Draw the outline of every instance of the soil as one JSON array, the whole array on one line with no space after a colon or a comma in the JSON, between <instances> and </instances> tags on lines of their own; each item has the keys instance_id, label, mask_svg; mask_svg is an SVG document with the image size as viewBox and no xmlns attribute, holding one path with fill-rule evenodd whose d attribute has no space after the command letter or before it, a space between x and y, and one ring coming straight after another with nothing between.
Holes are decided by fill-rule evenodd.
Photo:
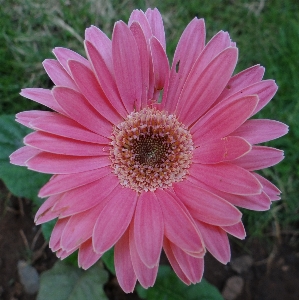
<instances>
[{"instance_id":1,"label":"soil","mask_svg":"<svg viewBox=\"0 0 299 300\"><path fill-rule=\"evenodd\" d=\"M241 292L235 300L299 300L299 245L295 231L284 234L282 240L271 237L264 240L248 238L244 241L231 240L232 252L232 262L239 260L240 264L249 259L250 263L243 269L233 268L233 263L224 266L207 253L205 260L205 270L204 277L218 288L221 292L225 289L228 279L237 276L243 280L244 284ZM43 238L40 227L33 224L32 209L30 201L11 196L1 182L0 184L0 300L36 300L36 295L27 295L19 278L17 268L18 261L23 260L29 262L40 273L51 268L57 259L55 255L51 252ZM109 300L139 300L138 295L134 293L126 295L120 288L115 277L111 275L109 281L104 288Z\"/></svg>"}]
</instances>

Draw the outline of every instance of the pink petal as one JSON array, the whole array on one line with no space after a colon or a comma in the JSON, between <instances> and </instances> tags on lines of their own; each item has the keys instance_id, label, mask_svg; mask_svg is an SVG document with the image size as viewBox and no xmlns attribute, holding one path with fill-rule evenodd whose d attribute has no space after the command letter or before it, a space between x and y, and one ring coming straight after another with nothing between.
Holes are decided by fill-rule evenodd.
<instances>
[{"instance_id":1,"label":"pink petal","mask_svg":"<svg viewBox=\"0 0 299 300\"><path fill-rule=\"evenodd\" d=\"M50 209L44 213L35 223L37 225L39 225L50 221L55 219L59 217L59 213L57 211L53 211Z\"/></svg>"},{"instance_id":2,"label":"pink petal","mask_svg":"<svg viewBox=\"0 0 299 300\"><path fill-rule=\"evenodd\" d=\"M76 251L79 248L74 248L76 249L72 249L71 251L66 251L62 249L59 249L56 254L57 258L61 259L62 260L64 259Z\"/></svg>"},{"instance_id":3,"label":"pink petal","mask_svg":"<svg viewBox=\"0 0 299 300\"><path fill-rule=\"evenodd\" d=\"M206 62L203 66L202 70L219 54L224 50L230 47L235 48L235 45L231 43L231 39L230 38L229 33L221 30L211 38L211 39L207 44L201 54L201 59Z\"/></svg>"},{"instance_id":4,"label":"pink petal","mask_svg":"<svg viewBox=\"0 0 299 300\"><path fill-rule=\"evenodd\" d=\"M131 259L129 241L129 229L127 229L121 238L116 242L114 250L114 258L116 275L119 283L122 289L127 293L133 292L136 282L137 278L135 273L133 267Z\"/></svg>"},{"instance_id":5,"label":"pink petal","mask_svg":"<svg viewBox=\"0 0 299 300\"><path fill-rule=\"evenodd\" d=\"M211 61L227 48L235 48L235 46L232 46L231 43L230 37L228 33L223 31L221 31L212 37L212 38L207 44L196 61L193 67L193 69L197 69L196 76L200 76L201 74Z\"/></svg>"},{"instance_id":6,"label":"pink petal","mask_svg":"<svg viewBox=\"0 0 299 300\"><path fill-rule=\"evenodd\" d=\"M60 239L63 231L69 219L70 218L65 218L61 219L58 219L54 227L50 238L49 245L50 249L54 252L60 249Z\"/></svg>"},{"instance_id":7,"label":"pink petal","mask_svg":"<svg viewBox=\"0 0 299 300\"><path fill-rule=\"evenodd\" d=\"M187 210L182 208L182 204L180 205L174 197L164 191L164 190L158 189L155 192L158 199L163 213L164 221L164 229L166 237L171 241L183 249L190 252L203 252L203 247L202 242L194 222L190 215L187 214Z\"/></svg>"},{"instance_id":8,"label":"pink petal","mask_svg":"<svg viewBox=\"0 0 299 300\"><path fill-rule=\"evenodd\" d=\"M153 37L150 41L151 53L152 54L153 66L155 81L155 89L158 90L162 90L167 85L169 77L169 66L168 59L166 55L165 51L160 43L157 39Z\"/></svg>"},{"instance_id":9,"label":"pink petal","mask_svg":"<svg viewBox=\"0 0 299 300\"><path fill-rule=\"evenodd\" d=\"M170 78L169 89L167 94L165 94L165 99L162 100L165 110L170 112L174 112L178 99L186 80L189 73L195 61L198 57L204 47L205 41L205 26L203 18L199 20L196 18L194 18L188 25L184 31L178 43L174 56L172 65Z\"/></svg>"},{"instance_id":10,"label":"pink petal","mask_svg":"<svg viewBox=\"0 0 299 300\"><path fill-rule=\"evenodd\" d=\"M150 268L145 265L141 259L136 248L136 243L134 235L134 221L133 221L130 226L129 235L130 233L130 250L132 262L133 267L138 280L143 287L146 288L151 287L154 285L156 278L158 270L158 264ZM150 250L149 248L148 251Z\"/></svg>"},{"instance_id":11,"label":"pink petal","mask_svg":"<svg viewBox=\"0 0 299 300\"><path fill-rule=\"evenodd\" d=\"M206 253L206 249L204 248L202 252L195 252L197 253L193 252L188 252L183 250L184 252L192 257L197 258L202 258L204 257ZM202 241L203 243L203 240L201 236Z\"/></svg>"},{"instance_id":12,"label":"pink petal","mask_svg":"<svg viewBox=\"0 0 299 300\"><path fill-rule=\"evenodd\" d=\"M248 209L260 211L264 211L269 209L271 204L271 202L268 196L262 190L262 193L255 195L249 195L245 196L228 193L221 191L220 190L204 184L198 181L191 177L188 177L188 180L203 189L210 192L211 193L218 196L233 205ZM199 220L201 220L200 217ZM218 224L213 224L216 225Z\"/></svg>"},{"instance_id":13,"label":"pink petal","mask_svg":"<svg viewBox=\"0 0 299 300\"><path fill-rule=\"evenodd\" d=\"M147 40L146 39L144 31L142 29L140 24L135 21L130 25L130 29L134 37L138 47L140 58L141 63L142 61L141 67L141 71L142 79L141 77L142 85L142 102L141 104L142 108L146 107L147 105L148 100L152 98L148 95L149 90L153 90L153 87L149 87L150 84L150 72L153 73L152 67L151 69L150 66L150 54ZM147 22L147 20L144 14L145 21ZM151 74L152 78L153 74Z\"/></svg>"},{"instance_id":14,"label":"pink petal","mask_svg":"<svg viewBox=\"0 0 299 300\"><path fill-rule=\"evenodd\" d=\"M229 81L226 87L218 98L216 102L217 103L218 103L234 94L239 91L249 86L262 80L264 74L265 68L260 66L261 65L255 65L233 76Z\"/></svg>"},{"instance_id":15,"label":"pink petal","mask_svg":"<svg viewBox=\"0 0 299 300\"><path fill-rule=\"evenodd\" d=\"M51 90L39 88L25 88L27 89L22 89L20 95L36 102L46 106L54 110L63 114L66 114L53 96Z\"/></svg>"},{"instance_id":16,"label":"pink petal","mask_svg":"<svg viewBox=\"0 0 299 300\"><path fill-rule=\"evenodd\" d=\"M90 209L74 215L70 217L69 221L65 227L61 237L60 245L63 250L69 251L80 246L84 242L91 238L94 226L98 217L108 201L99 201L99 204L95 206Z\"/></svg>"},{"instance_id":17,"label":"pink petal","mask_svg":"<svg viewBox=\"0 0 299 300\"><path fill-rule=\"evenodd\" d=\"M239 223L229 226L222 226L222 230L223 229L228 233L240 239L245 239L246 235L246 233L242 222L240 221Z\"/></svg>"},{"instance_id":18,"label":"pink petal","mask_svg":"<svg viewBox=\"0 0 299 300\"><path fill-rule=\"evenodd\" d=\"M109 155L109 152L104 150L106 149L102 145L84 142L79 141L46 133L37 131L32 133L28 135L24 138L24 144L47 152L66 155L81 156L92 156Z\"/></svg>"},{"instance_id":19,"label":"pink petal","mask_svg":"<svg viewBox=\"0 0 299 300\"><path fill-rule=\"evenodd\" d=\"M230 162L237 165L250 171L253 171L263 169L277 164L284 159L284 151L273 148L264 146L253 146L251 151L243 157L236 159Z\"/></svg>"},{"instance_id":20,"label":"pink petal","mask_svg":"<svg viewBox=\"0 0 299 300\"><path fill-rule=\"evenodd\" d=\"M92 245L92 241L93 240L89 239L88 240L81 244L79 248L78 259L78 265L85 270L86 270L96 263L100 258L102 255L95 252L94 251Z\"/></svg>"},{"instance_id":21,"label":"pink petal","mask_svg":"<svg viewBox=\"0 0 299 300\"><path fill-rule=\"evenodd\" d=\"M42 173L55 174L60 174L77 173L100 168L111 164L110 158L106 156L88 157L81 157L61 155L43 152L38 154L32 158L27 161L27 165L29 169L37 171Z\"/></svg>"},{"instance_id":22,"label":"pink petal","mask_svg":"<svg viewBox=\"0 0 299 300\"><path fill-rule=\"evenodd\" d=\"M128 112L132 112L135 108L138 112L141 106L142 84L141 78L142 78L140 58L138 48L134 37L132 33L125 23L121 21L117 21L113 30L112 45L112 51L114 67L115 77L118 89L124 104Z\"/></svg>"},{"instance_id":23,"label":"pink petal","mask_svg":"<svg viewBox=\"0 0 299 300\"><path fill-rule=\"evenodd\" d=\"M187 285L191 285L191 281L190 281L182 270L173 253L171 246L171 242L166 238L164 238L163 247L163 248L168 259L172 267L176 274L181 280L183 282Z\"/></svg>"},{"instance_id":24,"label":"pink petal","mask_svg":"<svg viewBox=\"0 0 299 300\"><path fill-rule=\"evenodd\" d=\"M41 152L40 150L31 147L25 146L20 148L14 152L9 156L11 165L12 164L22 166L26 166L26 164L27 160L28 160Z\"/></svg>"},{"instance_id":25,"label":"pink petal","mask_svg":"<svg viewBox=\"0 0 299 300\"><path fill-rule=\"evenodd\" d=\"M73 90L67 88L61 87L54 87L52 91L54 96L57 101L70 117L83 126L92 131L106 137L110 137L112 130L112 124L110 123L100 115L97 112L87 101L81 94Z\"/></svg>"},{"instance_id":26,"label":"pink petal","mask_svg":"<svg viewBox=\"0 0 299 300\"><path fill-rule=\"evenodd\" d=\"M259 101L255 109L252 114L253 115L255 114L263 108L272 98L275 94L278 88L274 80L263 80L265 81L258 82L252 85L245 87L234 94L232 95L224 101L223 102L235 100L245 96L252 95L257 95L259 99Z\"/></svg>"},{"instance_id":27,"label":"pink petal","mask_svg":"<svg viewBox=\"0 0 299 300\"><path fill-rule=\"evenodd\" d=\"M242 214L232 205L223 199L216 195L195 185L187 180L183 181L185 182L179 183L175 183L173 186L175 192L181 200L188 208L190 212L193 217L207 223L214 225L233 225L241 220Z\"/></svg>"},{"instance_id":28,"label":"pink petal","mask_svg":"<svg viewBox=\"0 0 299 300\"><path fill-rule=\"evenodd\" d=\"M65 252L61 249L58 249L56 253L55 253L57 258L60 258L62 253Z\"/></svg>"},{"instance_id":29,"label":"pink petal","mask_svg":"<svg viewBox=\"0 0 299 300\"><path fill-rule=\"evenodd\" d=\"M82 64L78 62L73 60L68 61L69 68L76 83L79 89L84 96L92 106L92 107L96 109L98 113L109 121L113 124L117 124L122 121L121 117L116 111L113 106L109 103L96 78L93 72L88 68Z\"/></svg>"},{"instance_id":30,"label":"pink petal","mask_svg":"<svg viewBox=\"0 0 299 300\"><path fill-rule=\"evenodd\" d=\"M91 143L104 144L109 144L111 140L107 138L94 133L88 130L73 120L58 114L53 114L47 115L36 118L31 121L30 124L35 130L39 130L60 136L77 140Z\"/></svg>"},{"instance_id":31,"label":"pink petal","mask_svg":"<svg viewBox=\"0 0 299 300\"><path fill-rule=\"evenodd\" d=\"M161 252L163 239L164 231L163 217L159 202L153 192L143 192L140 196L138 200L135 212L134 223L134 234L136 246L140 258L147 267L151 268L158 264Z\"/></svg>"},{"instance_id":32,"label":"pink petal","mask_svg":"<svg viewBox=\"0 0 299 300\"><path fill-rule=\"evenodd\" d=\"M225 163L220 163L213 165L208 165L194 164L190 167L189 172L191 176L197 180L202 182L212 187L221 191L233 194L242 195L253 195L260 194L262 190L262 187L258 180L248 171L236 165L229 164Z\"/></svg>"},{"instance_id":33,"label":"pink petal","mask_svg":"<svg viewBox=\"0 0 299 300\"><path fill-rule=\"evenodd\" d=\"M119 183L116 178L112 175L107 175L95 181L67 192L64 195L57 205L55 207L55 211L60 211L60 217L64 217L73 215L90 209L94 207L100 203L105 202L105 203L110 199L106 199L117 186Z\"/></svg>"},{"instance_id":34,"label":"pink petal","mask_svg":"<svg viewBox=\"0 0 299 300\"><path fill-rule=\"evenodd\" d=\"M89 42L85 40L85 46L88 57L91 62L94 69L94 72L105 94L107 99L109 100L111 104L120 115L125 118L127 116L127 112L123 104L117 88L114 76L111 71L107 68L106 62L95 47Z\"/></svg>"},{"instance_id":35,"label":"pink petal","mask_svg":"<svg viewBox=\"0 0 299 300\"><path fill-rule=\"evenodd\" d=\"M230 40L229 36L227 32L221 31L215 35L201 52L199 57L197 58L189 72L186 83L188 85L195 87L199 78L203 76L203 72L206 68L216 57L220 55L222 51L226 50L225 54L228 49L226 48L230 47ZM186 87L185 85L180 97L181 98L184 96L187 102L189 98L184 95ZM186 104L180 100L180 102L177 109L179 110ZM197 115L199 117L203 112ZM188 92L191 93L191 88ZM218 74L218 72L215 73Z\"/></svg>"},{"instance_id":36,"label":"pink petal","mask_svg":"<svg viewBox=\"0 0 299 300\"><path fill-rule=\"evenodd\" d=\"M203 258L199 258L193 257L189 255L176 245L172 243L170 243L174 255L180 266L182 270L189 280L194 284L200 282L202 278L204 269L204 262Z\"/></svg>"},{"instance_id":37,"label":"pink petal","mask_svg":"<svg viewBox=\"0 0 299 300\"><path fill-rule=\"evenodd\" d=\"M224 264L227 264L230 260L231 254L229 242L226 232L224 230L217 226L213 226L199 221L195 221L201 233L206 247L211 254L219 261Z\"/></svg>"},{"instance_id":38,"label":"pink petal","mask_svg":"<svg viewBox=\"0 0 299 300\"><path fill-rule=\"evenodd\" d=\"M228 135L235 130L242 124L250 117L258 102L258 96L246 96L237 100L228 102L224 101L220 103L214 107L205 115L201 118L192 126L191 131L193 138L195 146L198 146L207 142L224 137Z\"/></svg>"},{"instance_id":39,"label":"pink petal","mask_svg":"<svg viewBox=\"0 0 299 300\"><path fill-rule=\"evenodd\" d=\"M232 160L242 156L249 152L251 150L251 146L245 139L238 137L230 136L215 140L210 142L202 145L194 150L192 159L194 163L211 164L217 163L219 162Z\"/></svg>"},{"instance_id":40,"label":"pink petal","mask_svg":"<svg viewBox=\"0 0 299 300\"><path fill-rule=\"evenodd\" d=\"M57 47L53 49L53 52L59 62L66 71L70 74L70 71L68 65L68 60L75 60L82 63L83 64L87 67L90 68L90 64L89 61L79 54L69 49L61 47Z\"/></svg>"},{"instance_id":41,"label":"pink petal","mask_svg":"<svg viewBox=\"0 0 299 300\"><path fill-rule=\"evenodd\" d=\"M112 43L105 33L95 26L91 26L85 30L85 40L90 42L100 54L105 62L106 65L110 72L113 72L112 51Z\"/></svg>"},{"instance_id":42,"label":"pink petal","mask_svg":"<svg viewBox=\"0 0 299 300\"><path fill-rule=\"evenodd\" d=\"M263 191L261 194L255 195L243 196L239 195L235 195L222 192L218 192L217 194L225 199L233 205L248 209L258 211L262 211L269 210L270 208L271 202L269 197Z\"/></svg>"},{"instance_id":43,"label":"pink petal","mask_svg":"<svg viewBox=\"0 0 299 300\"><path fill-rule=\"evenodd\" d=\"M165 50L166 50L166 45L164 27L162 17L160 13L157 8L152 9L148 8L145 13L146 16L150 25L152 32L152 33L159 41Z\"/></svg>"},{"instance_id":44,"label":"pink petal","mask_svg":"<svg viewBox=\"0 0 299 300\"><path fill-rule=\"evenodd\" d=\"M123 234L131 222L137 200L137 193L131 189L125 188L119 186L109 195L110 200L101 213L95 225L93 233L93 242L94 248L97 253L102 253L110 249L119 239Z\"/></svg>"},{"instance_id":45,"label":"pink petal","mask_svg":"<svg viewBox=\"0 0 299 300\"><path fill-rule=\"evenodd\" d=\"M128 25L132 31L133 33L132 27L133 23L138 23L142 30L144 34L146 41L148 41L152 35L152 32L147 18L142 10L139 10L135 9L131 14L128 23Z\"/></svg>"},{"instance_id":46,"label":"pink petal","mask_svg":"<svg viewBox=\"0 0 299 300\"><path fill-rule=\"evenodd\" d=\"M278 88L274 80L268 80L262 82L267 82L268 85L262 90L256 94L259 96L259 102L254 112L253 111L253 115L260 111L262 108L266 106L276 93Z\"/></svg>"},{"instance_id":47,"label":"pink petal","mask_svg":"<svg viewBox=\"0 0 299 300\"><path fill-rule=\"evenodd\" d=\"M41 117L45 117L59 115L56 113L51 112L47 111L44 111L32 110L30 111L24 111L17 114L16 115L16 122L17 122L27 127L32 128L34 127L30 124L32 121Z\"/></svg>"},{"instance_id":48,"label":"pink petal","mask_svg":"<svg viewBox=\"0 0 299 300\"><path fill-rule=\"evenodd\" d=\"M49 221L58 217L58 214L53 212L52 209L59 200L60 200L61 196L60 195L56 195L49 197L40 207L35 216L34 222L38 225Z\"/></svg>"},{"instance_id":49,"label":"pink petal","mask_svg":"<svg viewBox=\"0 0 299 300\"><path fill-rule=\"evenodd\" d=\"M265 178L260 175L256 173L251 173L259 180L263 187L263 191L270 197L271 201L281 200L279 199L281 199L279 195L281 194L281 191L273 184Z\"/></svg>"},{"instance_id":50,"label":"pink petal","mask_svg":"<svg viewBox=\"0 0 299 300\"><path fill-rule=\"evenodd\" d=\"M250 144L257 144L275 139L280 137L284 135L288 132L288 126L280 122L272 120L260 119L251 119L253 120L248 120L232 133L230 134L236 136L240 136L247 140Z\"/></svg>"},{"instance_id":51,"label":"pink petal","mask_svg":"<svg viewBox=\"0 0 299 300\"><path fill-rule=\"evenodd\" d=\"M214 102L223 90L231 76L236 65L238 54L237 48L227 48L214 58L199 76L197 76L198 68L202 67L200 63L195 65L190 73L187 80L180 97L177 109L178 116L183 123L189 126L204 114ZM198 60L201 61L201 55Z\"/></svg>"},{"instance_id":52,"label":"pink petal","mask_svg":"<svg viewBox=\"0 0 299 300\"><path fill-rule=\"evenodd\" d=\"M43 198L55 194L59 194L90 183L99 179L111 173L111 167L104 167L97 169L93 170L79 173L72 174L58 175L53 176L49 182L40 189L38 196Z\"/></svg>"},{"instance_id":53,"label":"pink petal","mask_svg":"<svg viewBox=\"0 0 299 300\"><path fill-rule=\"evenodd\" d=\"M43 65L48 75L56 86L63 86L76 90L78 90L77 86L74 82L73 80L58 61L53 59L48 59L44 60Z\"/></svg>"}]
</instances>

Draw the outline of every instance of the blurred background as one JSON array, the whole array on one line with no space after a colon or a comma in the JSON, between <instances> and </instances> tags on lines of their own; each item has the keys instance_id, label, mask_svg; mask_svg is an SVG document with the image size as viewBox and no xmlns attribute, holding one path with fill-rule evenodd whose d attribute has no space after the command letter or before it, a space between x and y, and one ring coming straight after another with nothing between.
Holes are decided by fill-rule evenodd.
<instances>
[{"instance_id":1,"label":"blurred background","mask_svg":"<svg viewBox=\"0 0 299 300\"><path fill-rule=\"evenodd\" d=\"M132 10L138 8L144 10L156 7L161 11L166 31L167 52L171 62L176 45L183 30L194 17L205 18L208 40L220 30L228 31L239 49L239 60L236 73L255 64L260 64L266 68L265 79L274 79L280 88L273 100L256 117L261 118L270 118L289 124L290 130L288 134L276 141L270 141L267 145L284 150L286 158L277 166L265 170L261 173L280 188L282 192L282 200L273 204L268 212L253 212L242 210L244 214L244 222L248 237L245 241L231 240L233 260L242 257L241 264L250 261L247 269L237 271L232 265L224 267L208 256L205 276L222 294L230 277L237 276L243 280L242 291L233 299L299 299L299 202L298 197L299 181L299 0L212 0L145 1L89 0L9 0L0 0L0 146L0 177L3 181L0 186L0 299L36 299L36 293L27 293L20 278L20 260L24 260L29 266L33 266L40 273L51 268L55 261L55 256L51 254L39 228L34 227L32 219L40 202L35 195L37 190L47 178L30 177L35 190L26 191L26 187L19 187L16 192L12 186L17 185L18 173L17 169L8 172L7 156L13 147L18 148L26 131L11 123L12 115L24 110L44 109L37 104L21 97L19 93L22 88L29 87L51 88L53 85L42 67L42 61L47 58L53 58L52 49L59 46L69 48L85 56L83 44L84 29L94 24L111 37L114 22L120 19L127 21ZM111 272L104 287L107 299L140 299L137 294L125 296L119 290L114 276ZM9 136L15 141L7 148Z\"/></svg>"}]
</instances>

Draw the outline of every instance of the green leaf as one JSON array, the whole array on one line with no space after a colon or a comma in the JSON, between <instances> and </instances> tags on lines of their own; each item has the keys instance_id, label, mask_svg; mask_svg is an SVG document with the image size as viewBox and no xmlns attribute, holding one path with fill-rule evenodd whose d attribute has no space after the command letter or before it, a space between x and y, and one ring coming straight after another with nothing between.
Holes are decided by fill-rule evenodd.
<instances>
[{"instance_id":1,"label":"green leaf","mask_svg":"<svg viewBox=\"0 0 299 300\"><path fill-rule=\"evenodd\" d=\"M114 248L111 248L111 249L104 253L102 257L101 258L104 263L111 273L115 275L116 273L115 274L114 257Z\"/></svg>"},{"instance_id":2,"label":"green leaf","mask_svg":"<svg viewBox=\"0 0 299 300\"><path fill-rule=\"evenodd\" d=\"M42 224L41 226L43 235L45 239L45 240L49 241L50 239L50 235L51 237L52 232L57 220L55 219L53 220L52 220Z\"/></svg>"},{"instance_id":3,"label":"green leaf","mask_svg":"<svg viewBox=\"0 0 299 300\"><path fill-rule=\"evenodd\" d=\"M6 186L15 196L27 198L33 200L36 205L39 206L43 203L43 200L37 197L38 191L49 179L50 175L34 172L23 167L16 166L9 163L9 155L19 148L23 146L23 137L31 132L29 129L17 123L12 115L2 115L0 118L0 129L1 127L0 136L0 179L2 179Z\"/></svg>"},{"instance_id":4,"label":"green leaf","mask_svg":"<svg viewBox=\"0 0 299 300\"><path fill-rule=\"evenodd\" d=\"M108 272L103 268L102 264L98 263L86 271L73 266L61 261L58 261L53 268L41 274L40 287L38 294L37 300L80 300L84 299L95 300L104 300L108 299L103 289L103 285L108 281Z\"/></svg>"},{"instance_id":5,"label":"green leaf","mask_svg":"<svg viewBox=\"0 0 299 300\"><path fill-rule=\"evenodd\" d=\"M68 264L72 265L77 268L78 268L78 253L79 251L77 250L71 254L64 259L64 262Z\"/></svg>"},{"instance_id":6,"label":"green leaf","mask_svg":"<svg viewBox=\"0 0 299 300\"><path fill-rule=\"evenodd\" d=\"M186 286L176 275L169 266L164 266L160 266L155 286L146 290L139 285L136 288L138 294L141 298L149 300L186 300L184 299L193 300L224 300L217 288L210 284L204 279L199 283L195 285Z\"/></svg>"}]
</instances>

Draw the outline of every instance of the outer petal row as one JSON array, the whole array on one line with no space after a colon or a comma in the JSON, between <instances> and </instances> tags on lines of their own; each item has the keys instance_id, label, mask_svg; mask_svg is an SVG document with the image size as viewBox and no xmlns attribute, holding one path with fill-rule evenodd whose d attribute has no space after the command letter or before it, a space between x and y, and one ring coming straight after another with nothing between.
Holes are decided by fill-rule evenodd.
<instances>
[{"instance_id":1,"label":"outer petal row","mask_svg":"<svg viewBox=\"0 0 299 300\"><path fill-rule=\"evenodd\" d=\"M180 94L192 67L201 52L204 47L205 41L205 25L203 19L198 20L196 17L188 25L184 31L179 41L175 52L171 69L170 78L169 89L167 93L165 93L162 102L163 107L167 111L173 112L175 110Z\"/></svg>"},{"instance_id":2,"label":"outer petal row","mask_svg":"<svg viewBox=\"0 0 299 300\"><path fill-rule=\"evenodd\" d=\"M288 132L288 126L280 122L274 120L258 119L249 119L230 135L240 136L247 140L250 144L257 144L273 140L280 137L284 135Z\"/></svg>"},{"instance_id":3,"label":"outer petal row","mask_svg":"<svg viewBox=\"0 0 299 300\"><path fill-rule=\"evenodd\" d=\"M197 180L217 189L221 191L233 194L242 195L254 195L262 193L262 186L258 180L248 171L238 166L227 163L218 163L220 164L210 165L194 164L190 167L189 171L191 176Z\"/></svg>"},{"instance_id":4,"label":"outer petal row","mask_svg":"<svg viewBox=\"0 0 299 300\"><path fill-rule=\"evenodd\" d=\"M162 211L158 200L153 192L147 192L140 195L136 208L134 220L134 234L136 243L136 247L138 252L141 259L147 267L151 268L158 264L160 256L162 245L164 233L164 225Z\"/></svg>"},{"instance_id":5,"label":"outer petal row","mask_svg":"<svg viewBox=\"0 0 299 300\"><path fill-rule=\"evenodd\" d=\"M258 102L258 96L246 96L237 100L229 101L224 101L220 103L214 107L205 115L201 118L192 126L191 131L194 141L196 147L201 145L201 144L210 142L210 141L224 137L230 134L235 130L242 124L250 117Z\"/></svg>"},{"instance_id":6,"label":"outer petal row","mask_svg":"<svg viewBox=\"0 0 299 300\"><path fill-rule=\"evenodd\" d=\"M137 45L134 37L132 33L125 23L120 21L115 24L113 32L112 43L112 50L114 69L115 77L118 89L128 113L132 112L135 108L138 112L141 106L142 84L141 78L142 78L141 70L140 66L141 64Z\"/></svg>"},{"instance_id":7,"label":"outer petal row","mask_svg":"<svg viewBox=\"0 0 299 300\"><path fill-rule=\"evenodd\" d=\"M237 60L238 52L236 48L227 48L212 60L204 70L199 74L203 67L201 63L205 63L205 61L201 55L198 59L196 64L191 71L181 94L176 111L180 120L186 125L188 126L192 124L208 110L223 90L231 76L235 67Z\"/></svg>"},{"instance_id":8,"label":"outer petal row","mask_svg":"<svg viewBox=\"0 0 299 300\"><path fill-rule=\"evenodd\" d=\"M212 224L218 226L225 226L232 225L238 223L241 219L242 214L232 205L223 199L216 195L211 193L206 190L200 188L187 180L182 183L176 183L174 186L174 190L175 192L188 209L193 217L202 221L206 223Z\"/></svg>"},{"instance_id":9,"label":"outer petal row","mask_svg":"<svg viewBox=\"0 0 299 300\"><path fill-rule=\"evenodd\" d=\"M109 151L106 150L105 145L96 144L74 140L38 131L32 133L28 135L24 138L24 144L47 152L65 155L82 156L92 156L109 155Z\"/></svg>"},{"instance_id":10,"label":"outer petal row","mask_svg":"<svg viewBox=\"0 0 299 300\"><path fill-rule=\"evenodd\" d=\"M240 157L244 155L250 151L252 147L245 139L238 137L229 136L216 140L210 142L202 145L194 150L192 159L194 163L210 164L217 163L225 161L229 161Z\"/></svg>"}]
</instances>

